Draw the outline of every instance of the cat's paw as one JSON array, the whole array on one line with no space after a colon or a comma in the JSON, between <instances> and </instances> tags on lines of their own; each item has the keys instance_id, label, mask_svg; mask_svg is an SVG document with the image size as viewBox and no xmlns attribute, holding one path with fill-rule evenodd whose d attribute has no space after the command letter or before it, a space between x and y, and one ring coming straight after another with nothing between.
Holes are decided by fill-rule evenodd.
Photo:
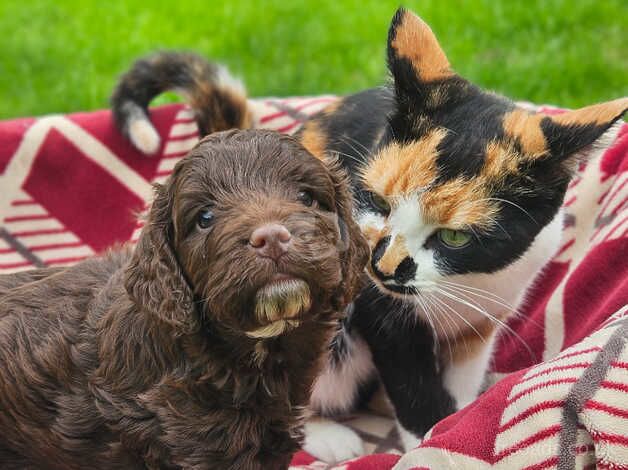
<instances>
[{"instance_id":1,"label":"cat's paw","mask_svg":"<svg viewBox=\"0 0 628 470\"><path fill-rule=\"evenodd\" d=\"M356 432L345 426L331 420L316 418L306 422L304 430L305 432L305 440L303 449L312 456L327 463L333 464L361 456L365 454L363 442Z\"/></svg>"},{"instance_id":2,"label":"cat's paw","mask_svg":"<svg viewBox=\"0 0 628 470\"><path fill-rule=\"evenodd\" d=\"M399 437L400 442L404 451L407 452L416 448L422 441L422 439L418 437L413 433L407 430L397 421L397 429Z\"/></svg>"}]
</instances>

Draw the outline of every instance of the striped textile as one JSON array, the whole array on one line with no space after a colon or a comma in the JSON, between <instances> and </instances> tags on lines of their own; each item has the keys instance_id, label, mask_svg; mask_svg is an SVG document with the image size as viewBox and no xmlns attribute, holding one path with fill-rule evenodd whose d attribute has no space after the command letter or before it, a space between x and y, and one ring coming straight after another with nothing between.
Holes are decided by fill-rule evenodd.
<instances>
[{"instance_id":1,"label":"striped textile","mask_svg":"<svg viewBox=\"0 0 628 470\"><path fill-rule=\"evenodd\" d=\"M425 469L464 468L475 469L628 468L628 198L628 125L623 125L611 146L591 151L588 164L582 164L568 191L564 204L567 213L561 249L539 276L520 316L509 324L531 350L509 335L500 339L489 379L494 385L470 406L438 423L419 447L401 457L393 421L384 417L361 414L343 420L363 437L370 455L339 465L336 469ZM154 108L150 114L164 142L156 156L148 158L135 151L114 129L108 111L0 121L0 275L36 267L68 265L96 254L113 244L137 240L141 224L134 216L150 203L153 182L162 182L199 137L189 110L179 104ZM256 126L293 133L306 118L334 100L333 95L307 98L263 99L252 101ZM301 451L293 459L293 469L321 469L329 467ZM549 114L561 111L553 108L543 109Z\"/></svg>"}]
</instances>

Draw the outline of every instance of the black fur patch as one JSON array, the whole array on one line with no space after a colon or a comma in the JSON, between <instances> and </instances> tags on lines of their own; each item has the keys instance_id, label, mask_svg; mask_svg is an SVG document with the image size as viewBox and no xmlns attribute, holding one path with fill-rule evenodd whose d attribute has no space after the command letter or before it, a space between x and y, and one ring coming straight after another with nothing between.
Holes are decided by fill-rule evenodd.
<instances>
[{"instance_id":1,"label":"black fur patch","mask_svg":"<svg viewBox=\"0 0 628 470\"><path fill-rule=\"evenodd\" d=\"M583 125L563 125L553 122L549 117L541 120L541 128L547 140L551 155L557 158L562 158L579 151L593 142L604 132L610 127L609 123L602 125L591 124Z\"/></svg>"},{"instance_id":2,"label":"black fur patch","mask_svg":"<svg viewBox=\"0 0 628 470\"><path fill-rule=\"evenodd\" d=\"M394 276L390 275L386 275L380 271L377 265L383 256L390 242L391 236L381 237L376 246L373 250L371 256L371 267L374 272L381 281L392 280Z\"/></svg>"},{"instance_id":3,"label":"black fur patch","mask_svg":"<svg viewBox=\"0 0 628 470\"><path fill-rule=\"evenodd\" d=\"M403 303L380 293L375 286L371 286L363 291L355 301L351 323L354 328L368 343L381 380L392 403L397 417L404 427L422 437L434 424L455 411L455 403L443 385L443 379L439 360L434 354L434 339L429 327L425 325L416 317L415 306Z\"/></svg>"},{"instance_id":4,"label":"black fur patch","mask_svg":"<svg viewBox=\"0 0 628 470\"><path fill-rule=\"evenodd\" d=\"M381 135L387 124L387 116L392 109L393 99L391 91L386 88L374 88L344 98L337 109L331 113L323 111L310 118L317 122L327 136L327 154L337 156L352 178L355 184L358 180L359 170L369 159L372 153L379 143ZM301 132L296 134L298 139Z\"/></svg>"},{"instance_id":5,"label":"black fur patch","mask_svg":"<svg viewBox=\"0 0 628 470\"><path fill-rule=\"evenodd\" d=\"M412 258L408 256L409 257L404 258L401 262L397 267L395 271L394 276L395 281L399 284L404 284L414 278L417 269L417 265Z\"/></svg>"}]
</instances>

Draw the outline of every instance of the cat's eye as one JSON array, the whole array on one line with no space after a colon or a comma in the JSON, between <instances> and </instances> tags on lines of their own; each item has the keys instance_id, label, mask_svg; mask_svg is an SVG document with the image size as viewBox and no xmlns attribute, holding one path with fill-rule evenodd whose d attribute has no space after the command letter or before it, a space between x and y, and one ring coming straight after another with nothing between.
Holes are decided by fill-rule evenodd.
<instances>
[{"instance_id":1,"label":"cat's eye","mask_svg":"<svg viewBox=\"0 0 628 470\"><path fill-rule=\"evenodd\" d=\"M458 230L446 229L445 228L438 230L438 237L441 242L445 245L450 248L461 248L467 245L471 240L471 235L467 232Z\"/></svg>"},{"instance_id":2,"label":"cat's eye","mask_svg":"<svg viewBox=\"0 0 628 470\"><path fill-rule=\"evenodd\" d=\"M303 204L308 207L312 206L314 202L314 198L310 192L305 190L301 191L297 194L297 199Z\"/></svg>"},{"instance_id":3,"label":"cat's eye","mask_svg":"<svg viewBox=\"0 0 628 470\"><path fill-rule=\"evenodd\" d=\"M200 210L197 216L197 225L202 229L206 229L210 227L212 222L214 218L214 214L212 210L208 208Z\"/></svg>"},{"instance_id":4,"label":"cat's eye","mask_svg":"<svg viewBox=\"0 0 628 470\"><path fill-rule=\"evenodd\" d=\"M376 210L382 214L387 215L390 213L391 207L388 201L382 196L376 193L370 193L370 198L371 204Z\"/></svg>"}]
</instances>

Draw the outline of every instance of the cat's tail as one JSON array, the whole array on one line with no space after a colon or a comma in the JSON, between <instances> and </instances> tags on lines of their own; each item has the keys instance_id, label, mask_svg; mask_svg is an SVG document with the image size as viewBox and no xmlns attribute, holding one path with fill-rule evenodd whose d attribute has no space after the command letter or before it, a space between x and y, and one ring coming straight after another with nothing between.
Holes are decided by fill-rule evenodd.
<instances>
[{"instance_id":1,"label":"cat's tail","mask_svg":"<svg viewBox=\"0 0 628 470\"><path fill-rule=\"evenodd\" d=\"M217 131L235 128L247 128L251 126L251 113L248 106L245 89L242 82L232 77L225 67L210 62L195 54L184 52L159 52L147 57L141 58L132 65L131 69L122 75L111 97L111 105L115 122L120 131L141 151L146 154L155 154L160 147L160 137L150 120L148 113L148 105L153 98L166 91L171 90L181 94L194 112L201 136Z\"/></svg>"}]
</instances>

